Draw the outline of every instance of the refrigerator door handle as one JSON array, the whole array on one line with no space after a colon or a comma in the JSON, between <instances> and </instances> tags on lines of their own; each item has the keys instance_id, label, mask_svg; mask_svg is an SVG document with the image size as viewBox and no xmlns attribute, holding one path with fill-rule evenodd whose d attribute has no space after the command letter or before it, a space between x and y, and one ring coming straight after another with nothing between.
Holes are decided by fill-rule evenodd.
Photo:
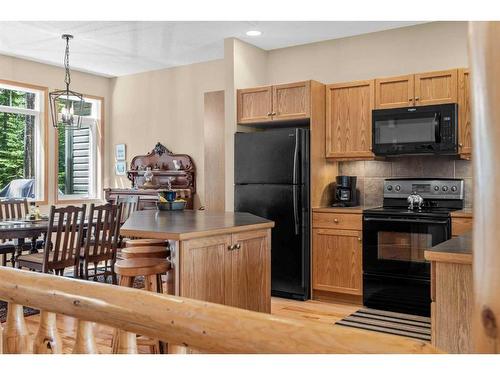
<instances>
[{"instance_id":1,"label":"refrigerator door handle","mask_svg":"<svg viewBox=\"0 0 500 375\"><path fill-rule=\"evenodd\" d=\"M299 178L298 174L299 160L299 134L300 134L298 130L296 130L295 133L295 146L294 150L293 169L293 184L297 184L299 183L298 178Z\"/></svg>"},{"instance_id":2,"label":"refrigerator door handle","mask_svg":"<svg viewBox=\"0 0 500 375\"><path fill-rule=\"evenodd\" d=\"M298 195L297 191L299 187L297 185L293 185L292 189L293 193L293 208L294 220L295 234L298 235L300 234L300 229L299 212L299 208Z\"/></svg>"}]
</instances>

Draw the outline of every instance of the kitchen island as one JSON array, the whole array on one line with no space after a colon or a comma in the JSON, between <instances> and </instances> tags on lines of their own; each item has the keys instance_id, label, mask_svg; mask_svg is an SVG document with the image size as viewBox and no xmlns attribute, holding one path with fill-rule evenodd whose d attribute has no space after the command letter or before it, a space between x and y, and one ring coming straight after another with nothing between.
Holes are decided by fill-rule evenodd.
<instances>
[{"instance_id":1,"label":"kitchen island","mask_svg":"<svg viewBox=\"0 0 500 375\"><path fill-rule=\"evenodd\" d=\"M432 344L443 351L450 353L472 353L471 323L472 317L472 264L473 260L472 251L472 233L469 232L439 244L425 251L425 259L431 262L431 306Z\"/></svg>"},{"instance_id":2,"label":"kitchen island","mask_svg":"<svg viewBox=\"0 0 500 375\"><path fill-rule=\"evenodd\" d=\"M175 295L262 312L270 313L271 305L270 253L271 249L271 230L275 222L247 213L196 211L187 210L179 212L169 211L144 210L134 212L121 228L120 234L126 237L148 238L169 240L171 244L171 261L174 272Z\"/></svg>"}]
</instances>

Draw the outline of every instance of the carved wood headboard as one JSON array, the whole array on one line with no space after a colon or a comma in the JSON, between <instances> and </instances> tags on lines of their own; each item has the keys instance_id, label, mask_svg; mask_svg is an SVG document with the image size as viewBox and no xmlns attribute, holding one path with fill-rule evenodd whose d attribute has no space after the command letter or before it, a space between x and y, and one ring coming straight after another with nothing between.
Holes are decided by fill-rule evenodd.
<instances>
[{"instance_id":1,"label":"carved wood headboard","mask_svg":"<svg viewBox=\"0 0 500 375\"><path fill-rule=\"evenodd\" d=\"M144 182L144 172L147 167L151 167L154 176L152 182L158 189L167 188L167 182L170 178L171 184L173 189L189 189L193 195L196 191L195 180L195 166L191 157L185 154L174 154L160 143L157 143L153 150L147 154L135 156L132 160L130 165L130 169L127 173L127 177L132 183L132 188L141 188Z\"/></svg>"}]
</instances>

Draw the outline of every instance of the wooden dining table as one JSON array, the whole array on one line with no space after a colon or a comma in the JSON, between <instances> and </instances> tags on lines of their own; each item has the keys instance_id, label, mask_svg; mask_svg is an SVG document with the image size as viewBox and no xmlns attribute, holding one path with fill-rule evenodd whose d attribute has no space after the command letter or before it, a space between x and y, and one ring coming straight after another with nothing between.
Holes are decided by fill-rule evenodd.
<instances>
[{"instance_id":1,"label":"wooden dining table","mask_svg":"<svg viewBox=\"0 0 500 375\"><path fill-rule=\"evenodd\" d=\"M48 219L32 221L20 219L9 219L7 220L0 220L0 240L13 240L16 247L16 257L21 255L26 239L27 238L31 239L31 245L30 252L34 253L38 252L37 247L37 240L41 235L45 235L47 232L49 223ZM15 265L15 257L11 261L13 266Z\"/></svg>"}]
</instances>

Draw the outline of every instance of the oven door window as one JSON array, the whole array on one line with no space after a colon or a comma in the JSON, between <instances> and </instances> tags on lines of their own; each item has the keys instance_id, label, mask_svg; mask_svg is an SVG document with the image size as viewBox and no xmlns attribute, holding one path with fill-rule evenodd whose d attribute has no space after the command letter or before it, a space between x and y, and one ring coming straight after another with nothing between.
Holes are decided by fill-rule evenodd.
<instances>
[{"instance_id":1,"label":"oven door window","mask_svg":"<svg viewBox=\"0 0 500 375\"><path fill-rule=\"evenodd\" d=\"M419 143L424 143L433 144L437 142L436 135L436 127L439 126L437 118L434 114L426 113L421 117L415 118L406 116L398 118L377 119L375 122L374 132L375 132L375 144L385 145L398 144L396 145Z\"/></svg>"},{"instance_id":2,"label":"oven door window","mask_svg":"<svg viewBox=\"0 0 500 375\"><path fill-rule=\"evenodd\" d=\"M416 223L411 220L393 220L382 218L365 218L364 225L363 248L363 267L365 273L385 275L396 275L406 277L416 277L427 278L430 274L430 267L423 254L426 250L450 238L450 227L449 220L443 220L434 222Z\"/></svg>"},{"instance_id":3,"label":"oven door window","mask_svg":"<svg viewBox=\"0 0 500 375\"><path fill-rule=\"evenodd\" d=\"M428 233L409 233L390 231L378 231L377 249L378 249L377 259L384 261L418 262L422 263L425 262L424 251L432 246L432 234Z\"/></svg>"}]
</instances>

